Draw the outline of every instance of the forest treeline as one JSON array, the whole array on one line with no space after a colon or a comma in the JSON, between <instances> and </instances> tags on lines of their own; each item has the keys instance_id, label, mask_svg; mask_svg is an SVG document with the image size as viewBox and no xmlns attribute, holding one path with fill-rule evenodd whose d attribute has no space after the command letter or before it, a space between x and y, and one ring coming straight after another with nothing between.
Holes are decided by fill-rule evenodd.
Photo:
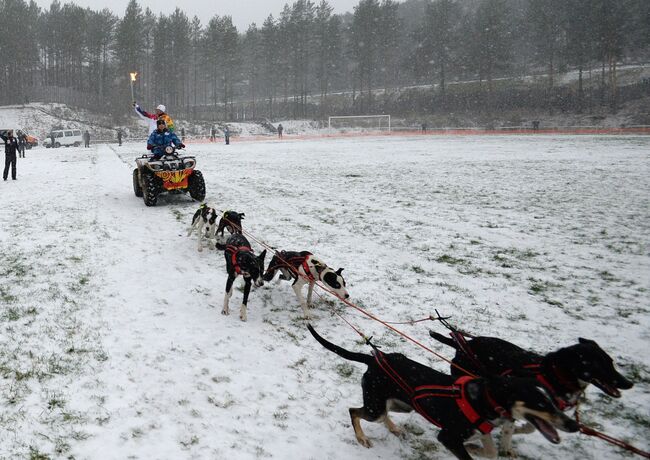
<instances>
[{"instance_id":1,"label":"forest treeline","mask_svg":"<svg viewBox=\"0 0 650 460\"><path fill-rule=\"evenodd\" d=\"M247 30L237 30L230 16L189 17L178 7L171 15L159 15L131 0L121 17L106 9L99 11L56 0L46 10L23 0L0 0L0 104L21 103L26 101L63 102L119 115L128 112L131 95L128 72L140 73L135 85L136 98L147 106L164 102L170 110L188 117L229 120L240 118L317 117L340 113L432 113L437 111L474 110L478 107L498 109L527 104L533 106L570 100L570 110L582 111L596 90L599 102L615 109L618 102L617 65L647 61L650 54L650 0L409 0L400 3L393 0L360 0L351 13L335 14L327 1L298 0L287 4L278 16L269 15L262 24L251 24ZM501 83L504 78L545 75L535 87ZM558 85L558 77L569 71L577 72L576 85L569 90ZM403 89L420 85L425 89L410 92ZM453 83L474 81L463 86Z\"/></svg>"}]
</instances>

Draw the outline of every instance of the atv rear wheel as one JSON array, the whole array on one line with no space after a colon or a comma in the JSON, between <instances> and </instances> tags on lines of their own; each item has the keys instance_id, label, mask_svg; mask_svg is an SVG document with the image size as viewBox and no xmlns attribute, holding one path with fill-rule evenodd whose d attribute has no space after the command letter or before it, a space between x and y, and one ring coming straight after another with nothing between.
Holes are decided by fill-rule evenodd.
<instances>
[{"instance_id":1,"label":"atv rear wheel","mask_svg":"<svg viewBox=\"0 0 650 460\"><path fill-rule=\"evenodd\" d=\"M143 179L143 186L142 191L143 195L143 199L146 206L155 206L157 202L157 197L160 192L160 188L159 179L154 175L149 173L145 173Z\"/></svg>"},{"instance_id":2,"label":"atv rear wheel","mask_svg":"<svg viewBox=\"0 0 650 460\"><path fill-rule=\"evenodd\" d=\"M188 188L190 196L196 201L202 201L205 199L206 191L205 182L201 171L194 170L188 180Z\"/></svg>"},{"instance_id":3,"label":"atv rear wheel","mask_svg":"<svg viewBox=\"0 0 650 460\"><path fill-rule=\"evenodd\" d=\"M143 192L139 182L139 175L138 170L136 167L133 172L133 186L134 192L136 197L143 197Z\"/></svg>"}]
</instances>

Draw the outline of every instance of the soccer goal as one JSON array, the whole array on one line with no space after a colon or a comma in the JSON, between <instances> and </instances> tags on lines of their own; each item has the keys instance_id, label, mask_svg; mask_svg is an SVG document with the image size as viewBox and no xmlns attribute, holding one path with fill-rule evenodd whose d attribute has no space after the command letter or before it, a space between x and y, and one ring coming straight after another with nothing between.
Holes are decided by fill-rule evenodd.
<instances>
[{"instance_id":1,"label":"soccer goal","mask_svg":"<svg viewBox=\"0 0 650 460\"><path fill-rule=\"evenodd\" d=\"M391 131L391 115L360 115L358 116L330 116L328 119L328 130L351 131Z\"/></svg>"}]
</instances>

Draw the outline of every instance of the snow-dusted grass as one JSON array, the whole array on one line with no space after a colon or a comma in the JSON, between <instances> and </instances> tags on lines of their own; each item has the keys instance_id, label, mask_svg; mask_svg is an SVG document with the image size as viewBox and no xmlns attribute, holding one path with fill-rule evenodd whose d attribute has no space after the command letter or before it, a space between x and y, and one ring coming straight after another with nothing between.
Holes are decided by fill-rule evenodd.
<instances>
[{"instance_id":1,"label":"snow-dusted grass","mask_svg":"<svg viewBox=\"0 0 650 460\"><path fill-rule=\"evenodd\" d=\"M359 381L364 369L323 350L306 331L296 299L288 283L276 281L250 293L248 323L220 315L226 276L223 254L214 250L196 252L196 239L184 236L197 204L184 195L161 198L157 207L148 209L131 191L131 171L142 144L81 149L33 150L18 165L18 181L0 182L3 205L0 215L0 458L149 458L452 459L435 439L437 430L415 414L394 416L407 433L406 440L395 439L381 424L363 424L375 447L368 450L356 444L346 408L361 405ZM310 250L335 268L344 266L352 301L387 321L404 321L426 317L437 308L463 329L479 334L498 336L542 352L575 343L579 336L596 339L637 385L615 401L590 388L581 412L585 422L647 450L650 419L649 297L650 281L650 137L533 137L391 138L191 145L208 184L207 201L216 208L245 212L244 228L279 249ZM442 370L446 363L327 296L315 304L313 324L321 334L351 350L369 350L331 310L340 312L386 350L395 350ZM586 436L564 434L562 444L554 447L537 434L514 439L522 458L583 459L628 458L621 450ZM445 355L451 352L428 339L428 328L441 329L434 323L398 327ZM230 304L236 312L243 293L236 289Z\"/></svg>"}]
</instances>

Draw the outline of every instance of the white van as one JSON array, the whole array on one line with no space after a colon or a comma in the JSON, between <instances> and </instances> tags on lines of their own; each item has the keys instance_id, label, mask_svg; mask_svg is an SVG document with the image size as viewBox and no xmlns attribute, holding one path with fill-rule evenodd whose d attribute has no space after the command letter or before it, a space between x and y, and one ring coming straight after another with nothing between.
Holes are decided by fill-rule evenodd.
<instances>
[{"instance_id":1,"label":"white van","mask_svg":"<svg viewBox=\"0 0 650 460\"><path fill-rule=\"evenodd\" d=\"M68 147L73 146L78 147L82 145L82 134L81 130L75 129L71 129L67 130L55 130L51 132L49 136L44 140L43 144L47 149L52 147L56 148L64 146ZM52 135L54 138L54 145L52 145Z\"/></svg>"}]
</instances>

